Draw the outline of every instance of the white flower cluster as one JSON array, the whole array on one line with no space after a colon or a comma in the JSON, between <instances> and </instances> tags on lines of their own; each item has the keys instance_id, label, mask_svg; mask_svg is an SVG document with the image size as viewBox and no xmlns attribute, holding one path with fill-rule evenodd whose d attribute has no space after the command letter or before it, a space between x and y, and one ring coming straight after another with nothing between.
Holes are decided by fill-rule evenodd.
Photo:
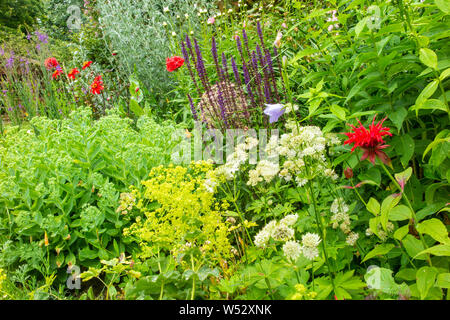
<instances>
[{"instance_id":1,"label":"white flower cluster","mask_svg":"<svg viewBox=\"0 0 450 320\"><path fill-rule=\"evenodd\" d=\"M300 186L305 185L309 180L318 175L329 177L334 180L338 178L332 169L327 168L327 163L325 155L325 151L327 142L320 128L315 126L299 126L294 122L288 120L286 127L292 131L290 133L284 134L280 137L280 144L277 149L278 154L285 157L285 161L280 169L279 176L285 180L290 182L295 176L295 182ZM267 153L273 149L270 141L268 145L270 150L265 149Z\"/></svg>"},{"instance_id":2,"label":"white flower cluster","mask_svg":"<svg viewBox=\"0 0 450 320\"><path fill-rule=\"evenodd\" d=\"M246 162L249 158L248 151L254 148L258 144L258 140L252 137L246 137L245 143L241 143L237 145L234 152L228 156L227 155L226 163L216 169L216 176L223 177L227 180L232 180L235 176L235 172L239 171L240 166Z\"/></svg>"},{"instance_id":3,"label":"white flower cluster","mask_svg":"<svg viewBox=\"0 0 450 320\"><path fill-rule=\"evenodd\" d=\"M297 242L299 241L289 240L283 245L282 249L284 254L289 261L294 262L299 258L302 252L302 250L301 245Z\"/></svg>"},{"instance_id":4,"label":"white flower cluster","mask_svg":"<svg viewBox=\"0 0 450 320\"><path fill-rule=\"evenodd\" d=\"M347 235L351 232L350 225L350 217L348 214L349 208L347 204L345 202L343 198L338 198L333 201L333 202L330 207L330 211L334 214L331 218L331 222L334 224L332 226L335 230L338 226Z\"/></svg>"},{"instance_id":5,"label":"white flower cluster","mask_svg":"<svg viewBox=\"0 0 450 320\"><path fill-rule=\"evenodd\" d=\"M247 183L248 185L255 186L260 182L264 180L267 184L268 183L277 175L279 171L279 167L278 164L273 163L267 160L263 160L259 161L255 169L249 171L249 180Z\"/></svg>"},{"instance_id":6,"label":"white flower cluster","mask_svg":"<svg viewBox=\"0 0 450 320\"><path fill-rule=\"evenodd\" d=\"M279 241L288 241L294 237L294 229L290 228L296 222L298 218L297 214L287 216L278 222L275 220L270 221L255 237L254 242L255 245L260 248L265 248L271 237L272 239Z\"/></svg>"},{"instance_id":7,"label":"white flower cluster","mask_svg":"<svg viewBox=\"0 0 450 320\"><path fill-rule=\"evenodd\" d=\"M302 252L305 257L310 260L313 260L320 255L319 254L318 246L321 241L320 236L314 233L306 233L306 234L302 236Z\"/></svg>"}]
</instances>

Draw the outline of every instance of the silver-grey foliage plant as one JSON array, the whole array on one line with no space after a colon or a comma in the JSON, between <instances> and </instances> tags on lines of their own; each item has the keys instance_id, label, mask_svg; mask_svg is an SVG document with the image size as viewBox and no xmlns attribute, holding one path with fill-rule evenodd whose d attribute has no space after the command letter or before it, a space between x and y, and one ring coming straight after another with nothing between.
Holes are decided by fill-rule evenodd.
<instances>
[{"instance_id":1,"label":"silver-grey foliage plant","mask_svg":"<svg viewBox=\"0 0 450 320\"><path fill-rule=\"evenodd\" d=\"M99 20L107 46L117 53L116 57L119 62L118 68L123 77L127 77L133 74L135 68L140 81L145 85L147 89L155 91L167 89L171 84L169 76L165 66L165 59L171 55L177 54L175 45L184 33L198 32L202 21L206 21L210 12L214 6L214 0L99 0L96 5L99 12ZM172 32L176 32L176 36L172 36Z\"/></svg>"}]
</instances>

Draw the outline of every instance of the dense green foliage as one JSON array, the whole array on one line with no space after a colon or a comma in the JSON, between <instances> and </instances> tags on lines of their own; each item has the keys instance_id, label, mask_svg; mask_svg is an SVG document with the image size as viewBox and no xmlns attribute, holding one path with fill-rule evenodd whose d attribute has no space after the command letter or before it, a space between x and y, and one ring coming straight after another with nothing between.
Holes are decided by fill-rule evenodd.
<instances>
[{"instance_id":1,"label":"dense green foliage","mask_svg":"<svg viewBox=\"0 0 450 320\"><path fill-rule=\"evenodd\" d=\"M45 19L37 22L38 11L25 11L8 26L0 16L1 25L11 28L34 25L38 33L8 32L1 45L0 149L0 297L7 299L30 298L131 299L396 299L441 300L450 298L449 180L450 176L450 50L449 33L450 5L448 0L343 1L239 1L233 4L223 1L51 1L44 6ZM218 161L221 149L210 141L237 127L243 134L225 154L225 162ZM80 30L65 29L70 4L79 4L82 13ZM66 287L67 268L80 267L81 289L73 292ZM179 162L192 152L205 158L211 153L217 161ZM267 142L260 134L259 129L268 130Z\"/></svg>"}]
</instances>

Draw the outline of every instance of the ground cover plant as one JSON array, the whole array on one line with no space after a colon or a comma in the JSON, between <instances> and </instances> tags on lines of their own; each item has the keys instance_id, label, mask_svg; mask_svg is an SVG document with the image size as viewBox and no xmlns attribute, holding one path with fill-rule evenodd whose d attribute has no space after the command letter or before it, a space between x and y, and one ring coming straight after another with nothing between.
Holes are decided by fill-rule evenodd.
<instances>
[{"instance_id":1,"label":"ground cover plant","mask_svg":"<svg viewBox=\"0 0 450 320\"><path fill-rule=\"evenodd\" d=\"M450 296L449 180L450 176L449 39L450 4L447 0L339 1L137 1L52 1L37 5L14 25L1 18L0 62L0 299L33 299L322 300L448 300Z\"/></svg>"}]
</instances>

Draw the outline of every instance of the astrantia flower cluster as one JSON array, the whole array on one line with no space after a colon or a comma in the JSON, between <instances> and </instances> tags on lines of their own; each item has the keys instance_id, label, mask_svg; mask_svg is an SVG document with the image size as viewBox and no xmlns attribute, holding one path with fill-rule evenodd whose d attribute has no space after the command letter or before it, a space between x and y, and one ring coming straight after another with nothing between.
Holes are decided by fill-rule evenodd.
<instances>
[{"instance_id":1,"label":"astrantia flower cluster","mask_svg":"<svg viewBox=\"0 0 450 320\"><path fill-rule=\"evenodd\" d=\"M354 246L359 236L357 233L351 231L350 226L351 223L349 213L348 215L349 210L349 206L345 202L343 198L338 198L333 201L330 207L330 212L334 214L331 218L332 226L335 230L338 226L347 237L346 239L346 243L351 246Z\"/></svg>"},{"instance_id":2,"label":"astrantia flower cluster","mask_svg":"<svg viewBox=\"0 0 450 320\"><path fill-rule=\"evenodd\" d=\"M319 127L313 126L298 126L294 122L289 122L285 125L292 131L289 133L283 134L280 139L280 144L276 149L279 155L285 157L285 161L280 169L279 176L285 180L290 182L295 176L295 182L301 187L314 177L319 175L331 178L335 180L337 176L327 163L325 155L327 141ZM268 149L266 147L266 152L271 152L272 145L269 142Z\"/></svg>"},{"instance_id":3,"label":"astrantia flower cluster","mask_svg":"<svg viewBox=\"0 0 450 320\"><path fill-rule=\"evenodd\" d=\"M313 260L320 255L319 254L318 246L321 241L320 236L314 233L307 233L302 236L302 252L305 257L310 260Z\"/></svg>"},{"instance_id":4,"label":"astrantia flower cluster","mask_svg":"<svg viewBox=\"0 0 450 320\"><path fill-rule=\"evenodd\" d=\"M257 247L261 248L265 248L271 238L277 241L287 241L293 239L295 231L292 227L298 219L298 215L289 215L284 218L278 222L275 220L270 221L254 238L254 243Z\"/></svg>"}]
</instances>

